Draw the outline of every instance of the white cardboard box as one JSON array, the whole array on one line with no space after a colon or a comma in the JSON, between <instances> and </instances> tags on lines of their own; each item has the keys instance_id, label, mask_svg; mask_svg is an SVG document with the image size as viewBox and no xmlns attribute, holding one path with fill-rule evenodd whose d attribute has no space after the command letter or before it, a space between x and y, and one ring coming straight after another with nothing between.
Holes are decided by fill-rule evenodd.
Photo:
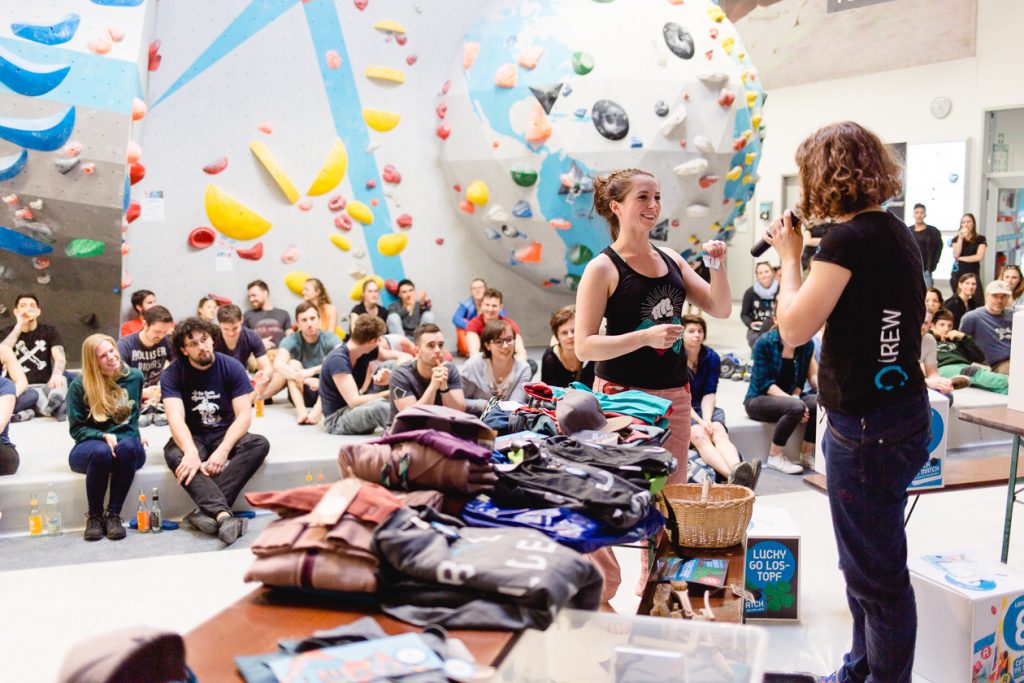
<instances>
[{"instance_id":1,"label":"white cardboard box","mask_svg":"<svg viewBox=\"0 0 1024 683\"><path fill-rule=\"evenodd\" d=\"M798 622L800 617L801 576L800 557L800 534L790 515L785 509L763 506L759 504L754 506L753 514L747 532L747 549L745 557L745 578L747 590L761 592L761 598L753 602L747 601L744 605L744 615L747 621L773 621Z\"/></svg>"},{"instance_id":2,"label":"white cardboard box","mask_svg":"<svg viewBox=\"0 0 1024 683\"><path fill-rule=\"evenodd\" d=\"M980 555L964 550L936 555L913 556L909 558L910 577L916 595L918 626L914 673L936 683L950 681L1011 683L1024 680L1024 575L996 562L979 559Z\"/></svg>"},{"instance_id":3,"label":"white cardboard box","mask_svg":"<svg viewBox=\"0 0 1024 683\"><path fill-rule=\"evenodd\" d=\"M949 403L948 398L939 392L929 389L928 393L932 416L932 438L929 444L929 460L908 487L908 491L942 488L944 485L943 481L944 463L948 437ZM827 428L826 411L819 407L816 426L815 471L826 474L825 459L822 448L823 437Z\"/></svg>"},{"instance_id":4,"label":"white cardboard box","mask_svg":"<svg viewBox=\"0 0 1024 683\"><path fill-rule=\"evenodd\" d=\"M1008 409L1024 412L1024 309L1015 311L1013 318L1011 348L1011 364L1009 381Z\"/></svg>"}]
</instances>

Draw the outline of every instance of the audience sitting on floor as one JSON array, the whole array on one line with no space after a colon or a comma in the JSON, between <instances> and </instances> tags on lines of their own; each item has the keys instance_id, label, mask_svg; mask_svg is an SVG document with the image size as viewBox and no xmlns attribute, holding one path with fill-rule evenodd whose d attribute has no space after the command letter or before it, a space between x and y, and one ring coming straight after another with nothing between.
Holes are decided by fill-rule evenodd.
<instances>
[{"instance_id":1,"label":"audience sitting on floor","mask_svg":"<svg viewBox=\"0 0 1024 683\"><path fill-rule=\"evenodd\" d=\"M387 327L376 315L362 315L357 320L348 339L329 353L323 361L319 387L320 403L323 410L325 432L338 435L370 434L379 428L384 429L390 421L391 412L386 391L374 391L374 386L387 386L391 372L389 368L381 367L374 372L371 367L374 361L399 360L398 352L381 348L379 341Z\"/></svg>"},{"instance_id":2,"label":"audience sitting on floor","mask_svg":"<svg viewBox=\"0 0 1024 683\"><path fill-rule=\"evenodd\" d=\"M740 314L741 320L747 328L746 337L748 345L752 350L758 338L771 327L777 294L779 289L779 282L771 265L765 261L755 264L755 280L752 286L746 290L743 296Z\"/></svg>"},{"instance_id":3,"label":"audience sitting on floor","mask_svg":"<svg viewBox=\"0 0 1024 683\"><path fill-rule=\"evenodd\" d=\"M575 305L568 305L557 310L548 323L556 341L555 345L545 349L541 363L541 381L551 386L566 387L573 382L580 382L589 388L593 387L596 363L579 361L575 353Z\"/></svg>"},{"instance_id":4,"label":"audience sitting on floor","mask_svg":"<svg viewBox=\"0 0 1024 683\"><path fill-rule=\"evenodd\" d=\"M251 386L244 367L235 358L214 352L215 326L198 318L189 318L176 327L173 337L173 346L177 357L164 372L161 381L161 392L172 435L164 449L166 463L197 506L184 520L199 531L218 536L224 544L231 544L245 532L245 521L233 516L231 507L244 486L260 467L269 452L269 443L264 436L248 433L252 417L250 398Z\"/></svg>"},{"instance_id":5,"label":"audience sitting on floor","mask_svg":"<svg viewBox=\"0 0 1024 683\"><path fill-rule=\"evenodd\" d=\"M943 307L951 312L954 317L954 326L959 327L961 320L966 313L975 309L978 305L975 296L978 285L978 276L973 273L964 273L957 282L954 296L948 299L943 303Z\"/></svg>"},{"instance_id":6,"label":"audience sitting on floor","mask_svg":"<svg viewBox=\"0 0 1024 683\"><path fill-rule=\"evenodd\" d=\"M120 329L120 337L124 337L141 331L144 325L143 316L146 310L156 305L156 299L155 295L151 290L141 289L132 293L130 300L133 310L137 313L137 317L131 319L123 323Z\"/></svg>"},{"instance_id":7,"label":"audience sitting on floor","mask_svg":"<svg viewBox=\"0 0 1024 683\"><path fill-rule=\"evenodd\" d=\"M999 279L1006 283L1011 291L1011 300L1010 309L1024 308L1024 276L1020 267L1016 265L1004 265L1000 273Z\"/></svg>"},{"instance_id":8,"label":"audience sitting on floor","mask_svg":"<svg viewBox=\"0 0 1024 683\"><path fill-rule=\"evenodd\" d=\"M475 278L470 284L470 296L460 303L452 317L452 323L456 327L457 339L457 348L459 356L468 357L469 351L467 333L467 324L477 315L482 303L483 296L488 287L485 280L481 278Z\"/></svg>"},{"instance_id":9,"label":"audience sitting on floor","mask_svg":"<svg viewBox=\"0 0 1024 683\"><path fill-rule=\"evenodd\" d=\"M511 322L502 318L486 323L481 333L482 353L474 354L463 366L462 377L468 412L481 416L491 400L526 402L527 396L523 386L531 380L533 372L526 361L516 356L515 351L518 335ZM488 299L485 295L485 307Z\"/></svg>"},{"instance_id":10,"label":"audience sitting on floor","mask_svg":"<svg viewBox=\"0 0 1024 683\"><path fill-rule=\"evenodd\" d=\"M922 337L920 362L926 384L929 388L937 391L947 396L952 404L953 400L952 395L953 390L969 386L969 379L963 376L945 377L938 370L938 357L937 340L931 333L932 326L935 315L926 312L921 328ZM952 322L952 315L948 311L944 311Z\"/></svg>"},{"instance_id":11,"label":"audience sitting on floor","mask_svg":"<svg viewBox=\"0 0 1024 683\"><path fill-rule=\"evenodd\" d=\"M197 305L196 315L201 319L211 323L216 324L216 312L218 308L218 303L213 297L206 295L201 297Z\"/></svg>"},{"instance_id":12,"label":"audience sitting on floor","mask_svg":"<svg viewBox=\"0 0 1024 683\"><path fill-rule=\"evenodd\" d=\"M319 329L338 335L338 313L337 308L332 302L322 282L316 278L309 278L303 283L302 294L303 299L316 307L319 317Z\"/></svg>"},{"instance_id":13,"label":"audience sitting on floor","mask_svg":"<svg viewBox=\"0 0 1024 683\"><path fill-rule=\"evenodd\" d=\"M298 425L318 424L321 416L321 406L319 396L319 381L322 363L328 353L342 343L341 339L332 332L322 330L319 311L312 301L303 301L295 308L295 317L300 331L287 337L282 341L274 363L274 372L286 380L289 398L295 408Z\"/></svg>"},{"instance_id":14,"label":"audience sitting on floor","mask_svg":"<svg viewBox=\"0 0 1024 683\"><path fill-rule=\"evenodd\" d=\"M82 344L82 374L73 380L68 391L69 430L75 444L69 455L69 464L72 471L86 475L87 514L84 535L85 541L98 541L104 536L111 540L125 539L126 531L120 515L136 473L146 462L145 448L139 432L139 411L142 404L144 376L143 372L124 363L113 338L102 334L92 334ZM104 512L104 501L109 484L109 498Z\"/></svg>"},{"instance_id":15,"label":"audience sitting on floor","mask_svg":"<svg viewBox=\"0 0 1024 683\"><path fill-rule=\"evenodd\" d=\"M273 376L273 370L263 341L256 332L244 327L242 323L242 313L238 305L228 304L218 308L217 315L219 334L215 342L215 351L231 356L248 368L252 362L257 369L253 382L253 400L259 397L270 398L273 393L265 393Z\"/></svg>"},{"instance_id":16,"label":"audience sitting on floor","mask_svg":"<svg viewBox=\"0 0 1024 683\"><path fill-rule=\"evenodd\" d=\"M9 440L9 426L14 415L18 396L27 389L28 383L24 373L15 360L13 351L6 347L0 346L0 366L9 377L0 376L0 476L14 474L18 469L20 462L20 457L15 445Z\"/></svg>"},{"instance_id":17,"label":"audience sitting on floor","mask_svg":"<svg viewBox=\"0 0 1024 683\"><path fill-rule=\"evenodd\" d=\"M30 420L34 415L34 409L38 396L38 392L30 390L26 374L16 359L16 355L12 349L0 344L0 377L5 377L13 382L15 393L15 401L12 414L9 422L20 422Z\"/></svg>"},{"instance_id":18,"label":"audience sitting on floor","mask_svg":"<svg viewBox=\"0 0 1024 683\"><path fill-rule=\"evenodd\" d=\"M415 332L416 354L415 358L395 367L391 373L389 384L389 396L391 407L391 420L397 412L415 404L432 405L443 405L456 410L466 411L466 402L461 375L453 363L445 361L445 340L441 328L431 323L419 325Z\"/></svg>"},{"instance_id":19,"label":"audience sitting on floor","mask_svg":"<svg viewBox=\"0 0 1024 683\"><path fill-rule=\"evenodd\" d=\"M941 291L933 287L926 290L925 299L925 315L934 317L937 312L943 308L943 300Z\"/></svg>"},{"instance_id":20,"label":"audience sitting on floor","mask_svg":"<svg viewBox=\"0 0 1024 683\"><path fill-rule=\"evenodd\" d=\"M965 384L1004 395L1008 393L1008 377L981 366L985 361L985 355L972 336L953 327L953 315L948 311L942 310L932 319L931 332L936 339L938 372L944 377L949 378L958 388Z\"/></svg>"},{"instance_id":21,"label":"audience sitting on floor","mask_svg":"<svg viewBox=\"0 0 1024 683\"><path fill-rule=\"evenodd\" d=\"M705 344L707 326L703 318L696 316L684 316L681 323L684 327L683 344L690 373L691 417L690 444L697 452L702 460L729 483L755 488L760 474L761 464L757 459L747 462L742 461L737 448L731 441L726 427L724 410L716 405L718 385L721 367L720 355Z\"/></svg>"},{"instance_id":22,"label":"audience sitting on floor","mask_svg":"<svg viewBox=\"0 0 1024 683\"><path fill-rule=\"evenodd\" d=\"M415 329L421 324L434 322L434 315L430 301L425 292L417 292L414 284L411 280L403 279L397 284L397 295L399 300L391 304L386 317L387 327L387 332L391 334L401 334L413 340Z\"/></svg>"},{"instance_id":23,"label":"audience sitting on floor","mask_svg":"<svg viewBox=\"0 0 1024 683\"><path fill-rule=\"evenodd\" d=\"M173 317L164 306L154 305L143 314L144 325L141 331L125 336L118 340L117 346L120 357L127 366L140 370L143 376L142 404L140 408L139 427L151 425L162 426L167 424L160 397L160 379L162 371L175 358L168 336L173 327Z\"/></svg>"},{"instance_id":24,"label":"audience sitting on floor","mask_svg":"<svg viewBox=\"0 0 1024 683\"><path fill-rule=\"evenodd\" d=\"M804 392L805 382L809 381L813 388L817 388L817 364L814 358L814 344L810 341L797 348L784 344L777 327L773 327L759 338L754 347L752 375L744 403L748 416L755 421L776 423L766 466L787 474L800 474L804 468L813 469L817 399L816 392ZM800 423L806 424L801 451L800 464L787 460L783 448Z\"/></svg>"},{"instance_id":25,"label":"audience sitting on floor","mask_svg":"<svg viewBox=\"0 0 1024 683\"><path fill-rule=\"evenodd\" d=\"M1005 375L1009 375L1012 328L1012 315L1010 307L1012 292L1003 280L994 280L985 287L985 305L967 313L961 319L958 326L959 330L973 337L979 348L983 351L986 364L990 366L993 372Z\"/></svg>"},{"instance_id":26,"label":"audience sitting on floor","mask_svg":"<svg viewBox=\"0 0 1024 683\"><path fill-rule=\"evenodd\" d=\"M487 323L500 320L509 324L514 332L516 337L515 356L524 361L528 360L526 349L518 325L512 320L504 315L502 310L503 294L498 289L488 288L483 295L478 315L467 323L467 344L469 356L473 356L477 354L483 349L482 332Z\"/></svg>"},{"instance_id":27,"label":"audience sitting on floor","mask_svg":"<svg viewBox=\"0 0 1024 683\"><path fill-rule=\"evenodd\" d=\"M243 320L246 327L256 332L261 338L268 351L275 349L286 335L291 334L291 318L287 311L273 307L269 299L269 286L262 280L257 279L247 284L247 297L251 308L244 313ZM274 355L271 354L271 363Z\"/></svg>"},{"instance_id":28,"label":"audience sitting on floor","mask_svg":"<svg viewBox=\"0 0 1024 683\"><path fill-rule=\"evenodd\" d=\"M17 410L19 422L30 419L32 415L53 416L59 421L66 419L66 398L68 381L75 376L66 372L66 355L59 331L54 326L39 322L42 313L37 296L28 292L17 295L13 312L17 323L0 332L0 344L14 350L17 362L25 373L29 386L19 397Z\"/></svg>"},{"instance_id":29,"label":"audience sitting on floor","mask_svg":"<svg viewBox=\"0 0 1024 683\"><path fill-rule=\"evenodd\" d=\"M369 314L380 318L386 325L388 313L381 303L381 295L380 286L376 280L372 278L367 278L363 283L361 290L360 301L352 308L349 319L349 331L353 330L356 322L361 315Z\"/></svg>"}]
</instances>

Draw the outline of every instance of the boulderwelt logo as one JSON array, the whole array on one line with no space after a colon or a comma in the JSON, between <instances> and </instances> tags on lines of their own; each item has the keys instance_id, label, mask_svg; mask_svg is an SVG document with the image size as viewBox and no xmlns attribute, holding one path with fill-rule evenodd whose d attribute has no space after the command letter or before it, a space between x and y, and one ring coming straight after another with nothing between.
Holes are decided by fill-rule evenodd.
<instances>
[{"instance_id":1,"label":"boulderwelt logo","mask_svg":"<svg viewBox=\"0 0 1024 683\"><path fill-rule=\"evenodd\" d=\"M908 374L900 365L895 362L899 357L900 347L900 325L902 312L888 309L883 309L882 313L878 362L886 364L875 374L874 381L876 388L882 391L890 391L905 386L909 380Z\"/></svg>"}]
</instances>

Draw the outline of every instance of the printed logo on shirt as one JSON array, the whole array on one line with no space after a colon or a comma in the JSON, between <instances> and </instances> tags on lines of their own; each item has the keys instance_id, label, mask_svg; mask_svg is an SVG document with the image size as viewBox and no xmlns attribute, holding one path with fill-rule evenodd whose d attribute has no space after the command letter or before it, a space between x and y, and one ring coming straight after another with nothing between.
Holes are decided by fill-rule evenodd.
<instances>
[{"instance_id":1,"label":"printed logo on shirt","mask_svg":"<svg viewBox=\"0 0 1024 683\"><path fill-rule=\"evenodd\" d=\"M879 390L890 391L905 386L909 380L907 372L896 362L900 352L900 325L902 312L888 309L883 309L882 314L878 363L886 363L876 374L874 380L875 385Z\"/></svg>"},{"instance_id":2,"label":"printed logo on shirt","mask_svg":"<svg viewBox=\"0 0 1024 683\"><path fill-rule=\"evenodd\" d=\"M194 405L192 410L199 414L202 424L206 426L216 426L221 420L219 413L220 407L215 401L221 398L221 394L215 391L203 390L193 390L191 396L191 400Z\"/></svg>"},{"instance_id":3,"label":"printed logo on shirt","mask_svg":"<svg viewBox=\"0 0 1024 683\"><path fill-rule=\"evenodd\" d=\"M992 330L997 336L999 342L1011 341L1012 327L997 327Z\"/></svg>"},{"instance_id":4,"label":"printed logo on shirt","mask_svg":"<svg viewBox=\"0 0 1024 683\"><path fill-rule=\"evenodd\" d=\"M641 308L642 322L638 325L637 330L642 330L660 324L680 324L683 309L684 297L681 291L674 287L667 285L662 285L650 291ZM683 345L681 336L669 349L654 349L658 355L663 355L669 350L677 354L681 353Z\"/></svg>"},{"instance_id":5,"label":"printed logo on shirt","mask_svg":"<svg viewBox=\"0 0 1024 683\"><path fill-rule=\"evenodd\" d=\"M18 362L24 370L29 371L31 370L28 365L34 366L37 371L45 370L49 364L46 341L43 339L37 339L34 344L33 348L29 349L23 340L19 339L16 343L14 348Z\"/></svg>"}]
</instances>

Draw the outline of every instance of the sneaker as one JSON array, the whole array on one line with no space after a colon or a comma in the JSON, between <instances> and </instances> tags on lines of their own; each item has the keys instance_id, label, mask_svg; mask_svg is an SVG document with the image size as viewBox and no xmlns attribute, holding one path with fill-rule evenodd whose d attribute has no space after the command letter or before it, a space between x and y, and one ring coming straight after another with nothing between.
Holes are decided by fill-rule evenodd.
<instances>
[{"instance_id":1,"label":"sneaker","mask_svg":"<svg viewBox=\"0 0 1024 683\"><path fill-rule=\"evenodd\" d=\"M46 404L41 411L44 416L52 416L61 406L65 401L65 397L58 393L51 393Z\"/></svg>"},{"instance_id":2,"label":"sneaker","mask_svg":"<svg viewBox=\"0 0 1024 683\"><path fill-rule=\"evenodd\" d=\"M143 428L149 426L153 421L153 417L152 413L148 412L144 412L139 414L138 421L138 427Z\"/></svg>"},{"instance_id":3,"label":"sneaker","mask_svg":"<svg viewBox=\"0 0 1024 683\"><path fill-rule=\"evenodd\" d=\"M89 541L99 541L105 534L105 530L102 518L99 514L87 514L87 518L86 525L83 536L84 540Z\"/></svg>"},{"instance_id":4,"label":"sneaker","mask_svg":"<svg viewBox=\"0 0 1024 683\"><path fill-rule=\"evenodd\" d=\"M804 453L801 454L801 459L800 464L808 470L815 470L815 454L812 450L812 452Z\"/></svg>"},{"instance_id":5,"label":"sneaker","mask_svg":"<svg viewBox=\"0 0 1024 683\"><path fill-rule=\"evenodd\" d=\"M58 422L63 422L67 421L67 403L65 400L52 415Z\"/></svg>"},{"instance_id":6,"label":"sneaker","mask_svg":"<svg viewBox=\"0 0 1024 683\"><path fill-rule=\"evenodd\" d=\"M954 390L965 388L970 386L971 382L970 377L965 374L961 374L952 377L951 379L952 385Z\"/></svg>"},{"instance_id":7,"label":"sneaker","mask_svg":"<svg viewBox=\"0 0 1024 683\"><path fill-rule=\"evenodd\" d=\"M791 462L783 455L777 456L769 456L767 464L769 468L779 471L785 474L799 474L803 472L801 465Z\"/></svg>"},{"instance_id":8,"label":"sneaker","mask_svg":"<svg viewBox=\"0 0 1024 683\"><path fill-rule=\"evenodd\" d=\"M34 416L34 412L30 409L26 409L13 414L10 421L15 423L19 422L23 422L31 420Z\"/></svg>"},{"instance_id":9,"label":"sneaker","mask_svg":"<svg viewBox=\"0 0 1024 683\"><path fill-rule=\"evenodd\" d=\"M751 490L756 490L757 484L758 483L762 468L762 462L757 459L753 459L749 461L753 468L754 472L753 482L750 486Z\"/></svg>"},{"instance_id":10,"label":"sneaker","mask_svg":"<svg viewBox=\"0 0 1024 683\"><path fill-rule=\"evenodd\" d=\"M126 530L122 520L118 514L107 511L104 519L104 523L106 530L106 537L111 540L123 540L126 536Z\"/></svg>"},{"instance_id":11,"label":"sneaker","mask_svg":"<svg viewBox=\"0 0 1024 683\"><path fill-rule=\"evenodd\" d=\"M168 425L168 421L164 412L158 412L152 415L152 425L160 427Z\"/></svg>"},{"instance_id":12,"label":"sneaker","mask_svg":"<svg viewBox=\"0 0 1024 683\"><path fill-rule=\"evenodd\" d=\"M247 520L234 517L229 517L220 524L217 533L219 539L226 545L231 545L240 537L244 534L247 528Z\"/></svg>"},{"instance_id":13,"label":"sneaker","mask_svg":"<svg viewBox=\"0 0 1024 683\"><path fill-rule=\"evenodd\" d=\"M187 523L194 528L204 533L213 535L218 533L218 525L216 520L204 514L197 508L183 517L183 521Z\"/></svg>"},{"instance_id":14,"label":"sneaker","mask_svg":"<svg viewBox=\"0 0 1024 683\"><path fill-rule=\"evenodd\" d=\"M728 484L742 486L753 490L754 478L754 468L751 462L738 462L730 471L727 481Z\"/></svg>"}]
</instances>

